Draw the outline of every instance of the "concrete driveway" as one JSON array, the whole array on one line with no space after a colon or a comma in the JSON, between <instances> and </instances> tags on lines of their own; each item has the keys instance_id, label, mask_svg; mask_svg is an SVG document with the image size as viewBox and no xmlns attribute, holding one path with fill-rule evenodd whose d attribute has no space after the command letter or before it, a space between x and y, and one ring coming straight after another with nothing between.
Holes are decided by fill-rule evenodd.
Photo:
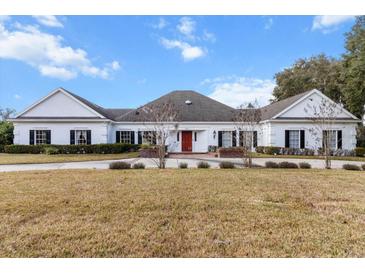
<instances>
[{"instance_id":1,"label":"concrete driveway","mask_svg":"<svg viewBox=\"0 0 365 274\"><path fill-rule=\"evenodd\" d=\"M35 164L22 164L0 165L0 172L24 171L39 170L75 169L108 169L110 163L120 160L106 160L102 161L73 162L65 163L57 163ZM242 165L242 160L235 158L206 158L184 159L174 159L168 158L166 164L167 168L177 168L180 162L188 163L188 167L195 167L199 161L208 161L212 168L218 168L220 162L225 161L230 161L241 167ZM314 168L324 169L324 161L316 159L295 159L273 158L254 158L252 163L264 166L266 161L272 161L277 162L286 161L298 163L301 162L307 162L311 164L313 169ZM130 158L121 160L132 164L137 163L144 163L147 168L158 168L155 159L141 158ZM332 160L332 168L342 168L342 164L349 163L358 165L365 164L365 162L346 161Z\"/></svg>"}]
</instances>

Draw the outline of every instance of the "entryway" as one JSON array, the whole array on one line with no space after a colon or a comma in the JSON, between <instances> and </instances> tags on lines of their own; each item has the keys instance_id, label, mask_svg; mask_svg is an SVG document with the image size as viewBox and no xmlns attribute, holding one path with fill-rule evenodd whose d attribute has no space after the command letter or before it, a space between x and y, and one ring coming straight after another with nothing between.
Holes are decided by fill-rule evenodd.
<instances>
[{"instance_id":1,"label":"entryway","mask_svg":"<svg viewBox=\"0 0 365 274\"><path fill-rule=\"evenodd\" d=\"M192 131L182 131L182 143L181 148L182 152L192 152Z\"/></svg>"}]
</instances>

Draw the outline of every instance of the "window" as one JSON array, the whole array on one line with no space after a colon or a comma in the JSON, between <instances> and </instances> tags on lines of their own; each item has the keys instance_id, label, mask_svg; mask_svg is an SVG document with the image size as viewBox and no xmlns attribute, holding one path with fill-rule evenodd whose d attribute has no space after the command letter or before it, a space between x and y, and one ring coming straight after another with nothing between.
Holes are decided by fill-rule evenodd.
<instances>
[{"instance_id":1,"label":"window","mask_svg":"<svg viewBox=\"0 0 365 274\"><path fill-rule=\"evenodd\" d=\"M290 130L289 133L289 148L300 148L300 131L298 130Z\"/></svg>"},{"instance_id":2,"label":"window","mask_svg":"<svg viewBox=\"0 0 365 274\"><path fill-rule=\"evenodd\" d=\"M150 145L152 144L156 144L156 133L153 131L144 131L142 137L142 144Z\"/></svg>"},{"instance_id":3,"label":"window","mask_svg":"<svg viewBox=\"0 0 365 274\"><path fill-rule=\"evenodd\" d=\"M76 144L79 145L86 145L87 143L87 130L75 130Z\"/></svg>"},{"instance_id":4,"label":"window","mask_svg":"<svg viewBox=\"0 0 365 274\"><path fill-rule=\"evenodd\" d=\"M239 140L240 146L248 148L251 148L253 144L253 132L251 131L240 131L239 134L240 132Z\"/></svg>"},{"instance_id":5,"label":"window","mask_svg":"<svg viewBox=\"0 0 365 274\"><path fill-rule=\"evenodd\" d=\"M223 133L222 131L222 147L224 148L231 147L232 145L232 132L228 131L224 131Z\"/></svg>"},{"instance_id":6,"label":"window","mask_svg":"<svg viewBox=\"0 0 365 274\"><path fill-rule=\"evenodd\" d=\"M132 144L132 134L134 134L134 132L130 131L121 131L119 132L120 134L120 143L128 144Z\"/></svg>"},{"instance_id":7,"label":"window","mask_svg":"<svg viewBox=\"0 0 365 274\"><path fill-rule=\"evenodd\" d=\"M35 133L35 144L39 145L43 144L47 144L47 131L45 130L36 130Z\"/></svg>"},{"instance_id":8,"label":"window","mask_svg":"<svg viewBox=\"0 0 365 274\"><path fill-rule=\"evenodd\" d=\"M337 148L338 141L337 138L338 135L337 130L325 130L323 133L323 139L324 143L326 140L328 143L328 147L331 149L336 150Z\"/></svg>"}]
</instances>

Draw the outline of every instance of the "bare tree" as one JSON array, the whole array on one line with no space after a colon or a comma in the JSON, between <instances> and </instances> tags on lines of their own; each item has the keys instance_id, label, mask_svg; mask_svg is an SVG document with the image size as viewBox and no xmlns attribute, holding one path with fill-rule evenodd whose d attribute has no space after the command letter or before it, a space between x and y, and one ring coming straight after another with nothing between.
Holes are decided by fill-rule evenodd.
<instances>
[{"instance_id":1,"label":"bare tree","mask_svg":"<svg viewBox=\"0 0 365 274\"><path fill-rule=\"evenodd\" d=\"M257 126L261 119L261 112L258 106L257 100L253 103L243 104L238 107L234 119L235 124L238 134L236 137L239 143L239 147L242 147L243 161L245 166L251 168L252 166L252 150L254 142L257 137L257 130L259 127Z\"/></svg>"},{"instance_id":2,"label":"bare tree","mask_svg":"<svg viewBox=\"0 0 365 274\"><path fill-rule=\"evenodd\" d=\"M335 135L334 125L338 116L343 110L334 102L323 97L318 104L312 99L310 103L307 104L304 110L309 116L313 123L313 127L309 131L316 143L317 147L322 147L326 169L331 169L331 159L332 149L331 144L333 139Z\"/></svg>"},{"instance_id":3,"label":"bare tree","mask_svg":"<svg viewBox=\"0 0 365 274\"><path fill-rule=\"evenodd\" d=\"M159 104L150 104L141 108L141 110L147 118L146 129L147 129L144 133L145 137L149 139L151 143L154 143L157 153L157 158L156 163L159 168L164 169L166 166L166 160L168 141L169 136L171 131L177 130L178 126L178 113L175 106L170 102L164 102Z\"/></svg>"},{"instance_id":4,"label":"bare tree","mask_svg":"<svg viewBox=\"0 0 365 274\"><path fill-rule=\"evenodd\" d=\"M6 108L4 109L0 108L0 121L4 121L11 117L16 111L14 109Z\"/></svg>"}]
</instances>

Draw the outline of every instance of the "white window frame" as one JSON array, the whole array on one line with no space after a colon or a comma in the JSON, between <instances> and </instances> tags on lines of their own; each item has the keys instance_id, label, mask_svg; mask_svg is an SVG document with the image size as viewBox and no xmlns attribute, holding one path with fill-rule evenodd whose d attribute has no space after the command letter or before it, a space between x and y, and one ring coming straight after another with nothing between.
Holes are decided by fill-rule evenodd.
<instances>
[{"instance_id":1,"label":"white window frame","mask_svg":"<svg viewBox=\"0 0 365 274\"><path fill-rule=\"evenodd\" d=\"M75 144L78 145L87 145L87 130L75 130ZM82 140L80 139L81 135L82 136L86 139Z\"/></svg>"},{"instance_id":2,"label":"white window frame","mask_svg":"<svg viewBox=\"0 0 365 274\"><path fill-rule=\"evenodd\" d=\"M329 144L329 149L332 150L337 150L338 148L338 130L323 130L328 133L326 134L335 133L330 137ZM332 146L333 143L331 142L334 142L334 146ZM322 136L322 140L324 137L325 136Z\"/></svg>"},{"instance_id":3,"label":"white window frame","mask_svg":"<svg viewBox=\"0 0 365 274\"><path fill-rule=\"evenodd\" d=\"M300 130L289 130L289 148L293 148L296 149L300 148L301 138L300 134ZM297 138L298 137L297 143L299 144L297 146L293 146L292 142L292 138L291 134L294 133L294 132L298 134Z\"/></svg>"},{"instance_id":4,"label":"white window frame","mask_svg":"<svg viewBox=\"0 0 365 274\"><path fill-rule=\"evenodd\" d=\"M134 134L134 131L119 131L119 142L125 144L132 144L132 134ZM130 136L123 136L123 134L127 134Z\"/></svg>"},{"instance_id":5,"label":"white window frame","mask_svg":"<svg viewBox=\"0 0 365 274\"><path fill-rule=\"evenodd\" d=\"M222 131L222 147L225 148L232 147L232 132L230 131ZM229 135L229 139L228 137Z\"/></svg>"},{"instance_id":6,"label":"white window frame","mask_svg":"<svg viewBox=\"0 0 365 274\"><path fill-rule=\"evenodd\" d=\"M47 135L46 130L35 130L34 143L37 145L40 145L47 144Z\"/></svg>"}]
</instances>

